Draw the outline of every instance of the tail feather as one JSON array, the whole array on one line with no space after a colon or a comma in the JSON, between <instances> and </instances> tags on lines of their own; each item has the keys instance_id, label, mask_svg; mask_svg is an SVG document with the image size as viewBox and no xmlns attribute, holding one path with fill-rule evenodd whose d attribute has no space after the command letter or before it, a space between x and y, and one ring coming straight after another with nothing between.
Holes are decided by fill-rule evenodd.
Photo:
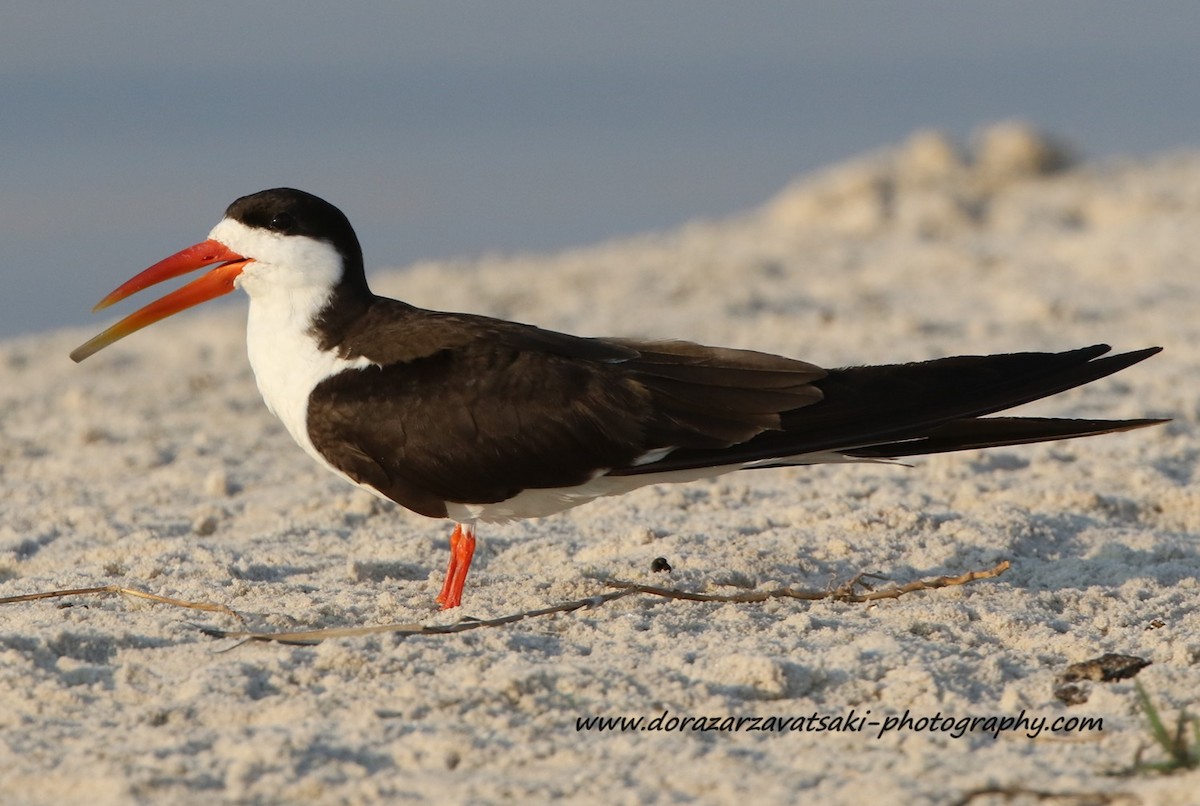
<instances>
[{"instance_id":1,"label":"tail feather","mask_svg":"<svg viewBox=\"0 0 1200 806\"><path fill-rule=\"evenodd\" d=\"M991 417L955 421L931 430L923 437L850 449L842 453L857 458L897 458L966 450L1026 444L1113 433L1156 425L1168 421L1160 419L1099 420L1050 418Z\"/></svg>"},{"instance_id":2,"label":"tail feather","mask_svg":"<svg viewBox=\"0 0 1200 806\"><path fill-rule=\"evenodd\" d=\"M630 475L748 463L764 466L787 463L787 458L809 453L836 452L851 458L889 458L1080 437L1148 426L1164 421L1147 419L1106 421L985 416L1104 378L1158 353L1159 347L1106 356L1110 346L1103 344L1060 353L1018 353L987 356L961 356L907 364L854 367L833 370L810 384L821 391L821 401L781 413L779 430L771 430L734 445L718 448L680 448L658 461L610 471L610 475Z\"/></svg>"}]
</instances>

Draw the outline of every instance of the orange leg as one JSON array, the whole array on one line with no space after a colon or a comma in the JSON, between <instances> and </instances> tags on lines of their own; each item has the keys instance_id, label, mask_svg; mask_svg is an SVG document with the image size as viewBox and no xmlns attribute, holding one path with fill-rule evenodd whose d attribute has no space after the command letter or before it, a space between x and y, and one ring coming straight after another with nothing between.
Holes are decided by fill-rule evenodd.
<instances>
[{"instance_id":1,"label":"orange leg","mask_svg":"<svg viewBox=\"0 0 1200 806\"><path fill-rule=\"evenodd\" d=\"M450 539L450 558L443 587L436 600L444 610L460 606L466 578L476 546L474 523L465 525L456 523L455 529Z\"/></svg>"}]
</instances>

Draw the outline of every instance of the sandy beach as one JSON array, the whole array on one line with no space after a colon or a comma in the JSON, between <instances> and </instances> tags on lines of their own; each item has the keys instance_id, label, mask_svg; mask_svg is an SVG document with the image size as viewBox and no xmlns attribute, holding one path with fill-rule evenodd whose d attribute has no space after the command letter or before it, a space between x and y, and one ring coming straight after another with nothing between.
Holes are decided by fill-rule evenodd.
<instances>
[{"instance_id":1,"label":"sandy beach","mask_svg":"<svg viewBox=\"0 0 1200 806\"><path fill-rule=\"evenodd\" d=\"M495 618L611 592L610 579L712 594L838 587L864 572L873 588L1013 564L1001 577L864 604L838 601L693 602L639 594L588 609L448 635L372 635L297 646L210 637L201 628L243 629L233 617L106 595L0 605L0 800L13 804L498 802L562 798L601 803L733 802L751 792L765 803L1196 803L1200 773L1133 770L1135 760L1161 762L1133 687L1139 681L1170 723L1181 709L1200 715L1200 497L1195 489L1200 411L1200 150L1093 163L1019 125L999 125L960 145L932 131L791 182L757 208L735 217L551 254L495 255L411 266L373 275L374 290L424 307L485 313L585 335L669 337L784 353L828 367L1108 343L1118 352L1161 344L1165 352L1116 376L1020 410L1050 416L1172 418L1166 426L1083 440L918 458L908 466L865 464L748 472L693 484L647 488L542 520L482 528L462 610L435 610L450 524L420 517L350 487L308 459L262 405L244 352L245 297L163 321L75 366L66 354L110 321L0 342L0 596L110 584L231 607L251 630L275 631ZM1068 666L1111 652L1150 662L1134 678L1079 682L1065 695L1060 678ZM167 252L202 238L230 198L259 188L235 188ZM589 717L645 717L639 728L579 729ZM111 270L113 286L160 256L133 255ZM655 557L669 560L670 574L650 570Z\"/></svg>"}]
</instances>

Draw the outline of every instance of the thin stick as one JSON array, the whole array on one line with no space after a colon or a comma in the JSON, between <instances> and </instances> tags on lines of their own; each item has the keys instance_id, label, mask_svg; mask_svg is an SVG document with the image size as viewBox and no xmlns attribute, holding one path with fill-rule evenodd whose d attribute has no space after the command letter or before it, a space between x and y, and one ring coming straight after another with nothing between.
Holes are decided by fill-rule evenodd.
<instances>
[{"instance_id":1,"label":"thin stick","mask_svg":"<svg viewBox=\"0 0 1200 806\"><path fill-rule=\"evenodd\" d=\"M111 594L125 595L163 604L229 615L245 624L245 619L235 611L221 604L183 600L113 584L103 586L49 591L4 597L0 597L0 605L6 604L82 595Z\"/></svg>"},{"instance_id":2,"label":"thin stick","mask_svg":"<svg viewBox=\"0 0 1200 806\"><path fill-rule=\"evenodd\" d=\"M860 584L864 574L857 575L846 583L832 590L822 591L798 589L784 589L733 594L702 594L674 589L615 582L606 583L611 586L666 598L706 602L743 603L756 603L774 599L796 599L810 601L830 600L854 603L863 603L887 599L895 599L912 592L964 585L974 581L996 577L1011 568L1011 563L1005 559L989 570L967 572L956 576L942 576L925 580L920 580L876 591L870 590L865 593L854 593L853 588Z\"/></svg>"},{"instance_id":3,"label":"thin stick","mask_svg":"<svg viewBox=\"0 0 1200 806\"><path fill-rule=\"evenodd\" d=\"M448 625L427 625L404 623L345 628L333 628L302 631L266 633L243 631L231 631L202 627L204 634L218 638L238 639L242 643L256 641L272 641L289 644L312 645L328 639L384 634L405 635L443 635L511 624L525 619L598 607L634 595L648 595L688 601L730 603L756 603L774 599L796 599L810 601L828 600L863 603L885 599L894 599L913 592L963 585L979 580L998 577L1012 566L1006 559L990 569L969 572L955 576L942 576L866 593L853 593L853 586L861 584L861 574L834 590L820 591L797 589L785 589L734 594L704 594L675 589L612 581L605 584L617 590L595 596L491 619L467 619Z\"/></svg>"},{"instance_id":4,"label":"thin stick","mask_svg":"<svg viewBox=\"0 0 1200 806\"><path fill-rule=\"evenodd\" d=\"M467 618L455 623L443 625L427 625L404 623L343 628L330 628L292 632L260 633L245 631L231 631L202 627L202 632L212 637L219 638L241 639L242 643L252 641L273 641L288 644L312 645L330 638L356 637L379 634L416 635L439 635L463 632L482 628L502 626L530 618L597 607L642 592L635 588L626 588L620 590L552 606L489 619Z\"/></svg>"}]
</instances>

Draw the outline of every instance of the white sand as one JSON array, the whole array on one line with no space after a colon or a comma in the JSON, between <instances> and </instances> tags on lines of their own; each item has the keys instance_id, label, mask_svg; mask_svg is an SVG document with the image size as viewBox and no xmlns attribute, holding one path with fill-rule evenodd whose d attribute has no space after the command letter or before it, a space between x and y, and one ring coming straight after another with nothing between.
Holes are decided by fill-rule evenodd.
<instances>
[{"instance_id":1,"label":"white sand","mask_svg":"<svg viewBox=\"0 0 1200 806\"><path fill-rule=\"evenodd\" d=\"M589 611L446 637L340 639L309 648L208 639L195 624L237 627L232 619L113 596L0 606L0 799L5 803L497 801L565 796L596 802L731 801L753 791L764 802L953 802L974 789L995 787L1059 793L1130 793L1146 803L1196 803L1200 773L1114 777L1150 739L1130 681L1092 684L1088 703L1069 707L1054 698L1054 680L1066 664L1114 651L1154 661L1138 676L1170 719L1182 705L1199 712L1197 421L1200 416L1200 152L1044 172L1055 153L1016 129L995 129L968 165L934 134L803 179L746 216L559 254L428 264L375 277L376 290L425 306L484 312L584 334L669 336L778 351L830 366L1111 342L1118 350L1163 344L1166 352L1115 377L1027 408L1032 413L1097 417L1171 416L1171 425L1117 436L916 460L914 468L847 466L748 473L693 485L647 489L545 520L485 528L461 614L433 610L450 527L377 502L312 464L263 408L243 353L243 302L162 322L75 367L66 353L98 328L49 333L0 343L0 595L116 582L171 596L226 603L260 629L446 621L500 615L601 593L609 577L716 592L787 586L821 588L867 570L902 581L1014 562L1003 578L867 606L838 603L703 604L634 597ZM579 716L839 716L863 716L1099 716L1104 731L1072 734L889 732L576 732ZM134 256L112 274L114 285L155 255ZM669 580L648 570L660 554L676 568Z\"/></svg>"}]
</instances>

